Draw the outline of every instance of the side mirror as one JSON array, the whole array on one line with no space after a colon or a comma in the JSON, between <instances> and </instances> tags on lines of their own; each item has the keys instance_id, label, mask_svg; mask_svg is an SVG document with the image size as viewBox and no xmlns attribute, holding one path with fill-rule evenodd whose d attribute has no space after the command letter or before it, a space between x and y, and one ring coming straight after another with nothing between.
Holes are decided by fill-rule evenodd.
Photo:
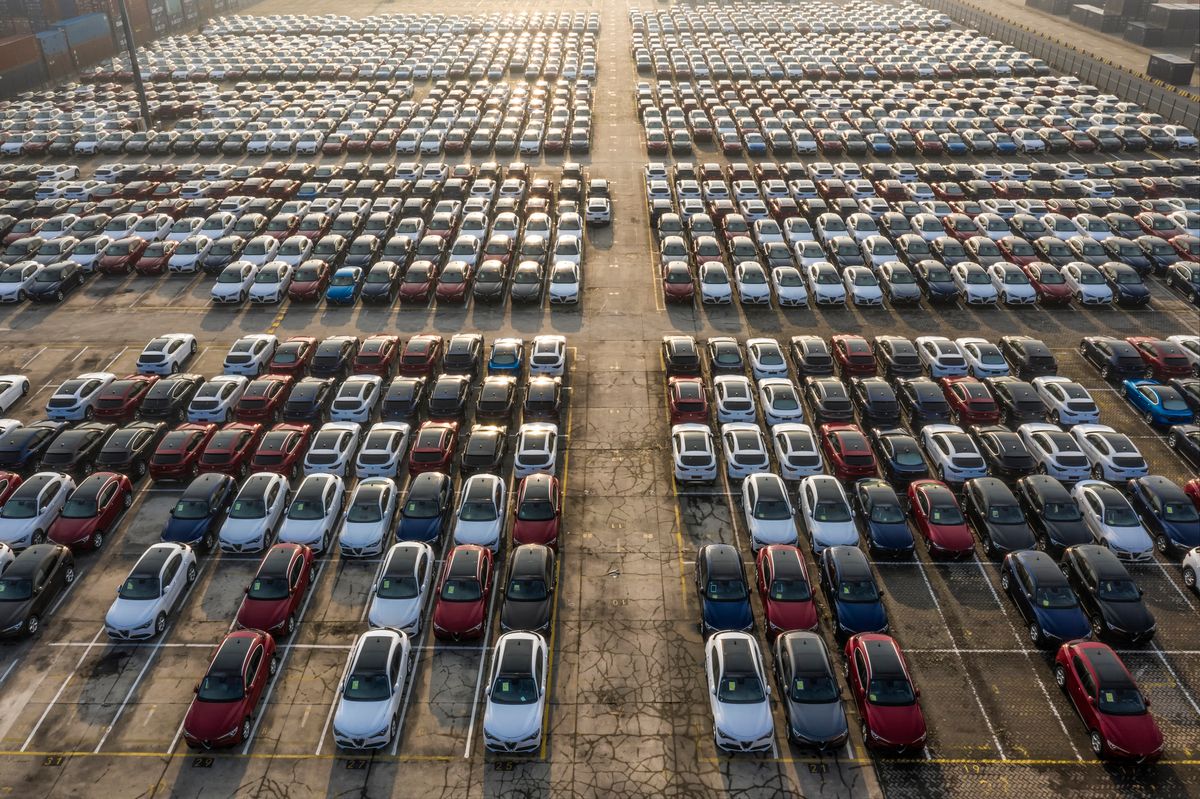
<instances>
[{"instance_id":1,"label":"side mirror","mask_svg":"<svg viewBox=\"0 0 1200 799\"><path fill-rule=\"evenodd\" d=\"M250 589L249 590L249 586L248 586L244 588L244 594L248 594Z\"/></svg>"},{"instance_id":2,"label":"side mirror","mask_svg":"<svg viewBox=\"0 0 1200 799\"><path fill-rule=\"evenodd\" d=\"M766 693L767 695L771 695L773 693L772 688L769 684L765 686Z\"/></svg>"},{"instance_id":3,"label":"side mirror","mask_svg":"<svg viewBox=\"0 0 1200 799\"><path fill-rule=\"evenodd\" d=\"M1143 700L1146 707L1149 708L1151 704L1151 700L1149 696L1143 694Z\"/></svg>"},{"instance_id":4,"label":"side mirror","mask_svg":"<svg viewBox=\"0 0 1200 799\"><path fill-rule=\"evenodd\" d=\"M878 589L877 592L878 596L881 598L885 595L885 591L882 589Z\"/></svg>"},{"instance_id":5,"label":"side mirror","mask_svg":"<svg viewBox=\"0 0 1200 799\"><path fill-rule=\"evenodd\" d=\"M1139 597L1144 596L1144 592L1145 593L1143 588L1139 587L1138 589Z\"/></svg>"}]
</instances>

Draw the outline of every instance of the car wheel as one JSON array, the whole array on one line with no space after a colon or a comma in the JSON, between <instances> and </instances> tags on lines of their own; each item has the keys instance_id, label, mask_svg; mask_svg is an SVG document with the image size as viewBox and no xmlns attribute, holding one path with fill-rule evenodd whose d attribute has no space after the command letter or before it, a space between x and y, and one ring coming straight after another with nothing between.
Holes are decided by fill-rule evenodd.
<instances>
[{"instance_id":1,"label":"car wheel","mask_svg":"<svg viewBox=\"0 0 1200 799\"><path fill-rule=\"evenodd\" d=\"M398 714L393 714L389 727L389 740L394 739L398 730L399 718Z\"/></svg>"},{"instance_id":2,"label":"car wheel","mask_svg":"<svg viewBox=\"0 0 1200 799\"><path fill-rule=\"evenodd\" d=\"M240 739L243 743L249 739L252 729L252 723L251 719L248 715L242 722L240 733Z\"/></svg>"},{"instance_id":3,"label":"car wheel","mask_svg":"<svg viewBox=\"0 0 1200 799\"><path fill-rule=\"evenodd\" d=\"M1166 536L1160 534L1155 539L1155 545L1157 550L1161 553L1165 555L1169 554L1170 543Z\"/></svg>"},{"instance_id":4,"label":"car wheel","mask_svg":"<svg viewBox=\"0 0 1200 799\"><path fill-rule=\"evenodd\" d=\"M55 294L55 300L60 303L64 300L65 296L63 290L58 290Z\"/></svg>"},{"instance_id":5,"label":"car wheel","mask_svg":"<svg viewBox=\"0 0 1200 799\"><path fill-rule=\"evenodd\" d=\"M1178 449L1178 440L1176 436L1172 435L1168 437L1167 442L1168 446L1172 449ZM1149 418L1147 418L1148 425L1150 422ZM1149 417L1149 413L1145 416Z\"/></svg>"},{"instance_id":6,"label":"car wheel","mask_svg":"<svg viewBox=\"0 0 1200 799\"><path fill-rule=\"evenodd\" d=\"M992 537L990 535L985 537L984 542L984 546L985 554L994 559L998 557L998 549Z\"/></svg>"},{"instance_id":7,"label":"car wheel","mask_svg":"<svg viewBox=\"0 0 1200 799\"><path fill-rule=\"evenodd\" d=\"M160 635L165 631L167 618L165 614L160 612L157 617L155 623L155 633Z\"/></svg>"},{"instance_id":8,"label":"car wheel","mask_svg":"<svg viewBox=\"0 0 1200 799\"><path fill-rule=\"evenodd\" d=\"M172 363L170 369L170 373L173 375L179 372L179 365L176 363Z\"/></svg>"},{"instance_id":9,"label":"car wheel","mask_svg":"<svg viewBox=\"0 0 1200 799\"><path fill-rule=\"evenodd\" d=\"M189 477L194 480L198 475L198 464L193 464L190 468L189 473Z\"/></svg>"},{"instance_id":10,"label":"car wheel","mask_svg":"<svg viewBox=\"0 0 1200 799\"><path fill-rule=\"evenodd\" d=\"M76 572L73 564L68 566L64 574L64 580L67 585L71 585L74 581L76 577Z\"/></svg>"},{"instance_id":11,"label":"car wheel","mask_svg":"<svg viewBox=\"0 0 1200 799\"><path fill-rule=\"evenodd\" d=\"M146 465L144 461L137 461L134 466L135 475L139 478L143 477L146 473L147 469Z\"/></svg>"},{"instance_id":12,"label":"car wheel","mask_svg":"<svg viewBox=\"0 0 1200 799\"><path fill-rule=\"evenodd\" d=\"M186 583L189 585L195 582L198 575L197 566L194 563L189 566L186 575Z\"/></svg>"},{"instance_id":13,"label":"car wheel","mask_svg":"<svg viewBox=\"0 0 1200 799\"><path fill-rule=\"evenodd\" d=\"M1036 622L1031 622L1029 629L1029 636L1032 643L1036 646L1041 646L1042 642L1042 630Z\"/></svg>"},{"instance_id":14,"label":"car wheel","mask_svg":"<svg viewBox=\"0 0 1200 799\"><path fill-rule=\"evenodd\" d=\"M1112 370L1110 366L1106 366L1101 369L1101 376L1105 381L1111 380L1112 374Z\"/></svg>"},{"instance_id":15,"label":"car wheel","mask_svg":"<svg viewBox=\"0 0 1200 799\"><path fill-rule=\"evenodd\" d=\"M1066 672L1063 666L1057 664L1054 669L1054 680L1057 686L1062 690L1066 691Z\"/></svg>"},{"instance_id":16,"label":"car wheel","mask_svg":"<svg viewBox=\"0 0 1200 799\"><path fill-rule=\"evenodd\" d=\"M93 550L100 550L104 541L104 535L103 531L96 530L89 539L89 544Z\"/></svg>"},{"instance_id":17,"label":"car wheel","mask_svg":"<svg viewBox=\"0 0 1200 799\"><path fill-rule=\"evenodd\" d=\"M1078 352L1081 357L1086 357L1086 348L1082 343L1078 348Z\"/></svg>"},{"instance_id":18,"label":"car wheel","mask_svg":"<svg viewBox=\"0 0 1200 799\"><path fill-rule=\"evenodd\" d=\"M30 385L27 381L22 387L21 396L26 396L29 391Z\"/></svg>"},{"instance_id":19,"label":"car wheel","mask_svg":"<svg viewBox=\"0 0 1200 799\"><path fill-rule=\"evenodd\" d=\"M17 303L22 302L26 299L25 291L21 290L17 294Z\"/></svg>"},{"instance_id":20,"label":"car wheel","mask_svg":"<svg viewBox=\"0 0 1200 799\"><path fill-rule=\"evenodd\" d=\"M1050 422L1056 425L1061 426L1061 416L1058 410L1053 410L1050 415Z\"/></svg>"},{"instance_id":21,"label":"car wheel","mask_svg":"<svg viewBox=\"0 0 1200 799\"><path fill-rule=\"evenodd\" d=\"M870 736L870 732L867 724L864 720L860 720L860 731L864 744L865 745L869 746Z\"/></svg>"},{"instance_id":22,"label":"car wheel","mask_svg":"<svg viewBox=\"0 0 1200 799\"><path fill-rule=\"evenodd\" d=\"M1093 730L1090 734L1090 742L1093 753L1099 758L1105 757L1105 752L1106 746L1103 738L1098 731Z\"/></svg>"},{"instance_id":23,"label":"car wheel","mask_svg":"<svg viewBox=\"0 0 1200 799\"><path fill-rule=\"evenodd\" d=\"M278 656L273 654L269 663L268 667L269 675L273 677L275 676L278 670L279 663Z\"/></svg>"},{"instance_id":24,"label":"car wheel","mask_svg":"<svg viewBox=\"0 0 1200 799\"><path fill-rule=\"evenodd\" d=\"M1008 572L1003 572L1001 575L1000 581L1002 589L1007 592L1010 588L1010 578Z\"/></svg>"},{"instance_id":25,"label":"car wheel","mask_svg":"<svg viewBox=\"0 0 1200 799\"><path fill-rule=\"evenodd\" d=\"M1103 468L1099 465L1092 467L1091 473L1093 479L1098 480L1104 480Z\"/></svg>"},{"instance_id":26,"label":"car wheel","mask_svg":"<svg viewBox=\"0 0 1200 799\"><path fill-rule=\"evenodd\" d=\"M45 531L40 530L36 530L32 535L30 540L32 545L38 545L44 543L46 539Z\"/></svg>"},{"instance_id":27,"label":"car wheel","mask_svg":"<svg viewBox=\"0 0 1200 799\"><path fill-rule=\"evenodd\" d=\"M202 547L206 553L213 551L215 543L213 534L210 530L202 540Z\"/></svg>"},{"instance_id":28,"label":"car wheel","mask_svg":"<svg viewBox=\"0 0 1200 799\"><path fill-rule=\"evenodd\" d=\"M1147 425L1154 427L1154 420L1153 415L1149 412L1143 413L1143 418ZM1168 439L1168 445L1174 448L1176 445L1173 437Z\"/></svg>"},{"instance_id":29,"label":"car wheel","mask_svg":"<svg viewBox=\"0 0 1200 799\"><path fill-rule=\"evenodd\" d=\"M40 628L40 618L36 613L30 615L27 619L25 625L25 630L26 634L31 636L36 634Z\"/></svg>"},{"instance_id":30,"label":"car wheel","mask_svg":"<svg viewBox=\"0 0 1200 799\"><path fill-rule=\"evenodd\" d=\"M1185 585L1194 590L1196 589L1197 581L1197 576L1195 570L1191 567L1186 567L1183 572L1183 580Z\"/></svg>"},{"instance_id":31,"label":"car wheel","mask_svg":"<svg viewBox=\"0 0 1200 799\"><path fill-rule=\"evenodd\" d=\"M84 421L91 421L94 417L94 409L90 407L85 409L83 417Z\"/></svg>"},{"instance_id":32,"label":"car wheel","mask_svg":"<svg viewBox=\"0 0 1200 799\"><path fill-rule=\"evenodd\" d=\"M1093 636L1096 640L1102 638L1106 631L1106 626L1103 620L1100 616L1091 616L1090 623Z\"/></svg>"},{"instance_id":33,"label":"car wheel","mask_svg":"<svg viewBox=\"0 0 1200 799\"><path fill-rule=\"evenodd\" d=\"M194 356L197 351L197 343L193 340L190 344L189 353Z\"/></svg>"},{"instance_id":34,"label":"car wheel","mask_svg":"<svg viewBox=\"0 0 1200 799\"><path fill-rule=\"evenodd\" d=\"M289 615L286 622L286 635L290 636L294 631L296 627L296 624L294 615Z\"/></svg>"},{"instance_id":35,"label":"car wheel","mask_svg":"<svg viewBox=\"0 0 1200 799\"><path fill-rule=\"evenodd\" d=\"M123 503L123 507L127 509L131 506L133 502L133 498L132 491L125 493L122 501Z\"/></svg>"}]
</instances>

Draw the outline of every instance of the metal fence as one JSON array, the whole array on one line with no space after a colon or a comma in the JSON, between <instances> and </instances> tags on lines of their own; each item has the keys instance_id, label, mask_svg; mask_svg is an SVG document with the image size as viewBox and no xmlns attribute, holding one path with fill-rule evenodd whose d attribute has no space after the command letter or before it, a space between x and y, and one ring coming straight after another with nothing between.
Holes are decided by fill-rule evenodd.
<instances>
[{"instance_id":1,"label":"metal fence","mask_svg":"<svg viewBox=\"0 0 1200 799\"><path fill-rule=\"evenodd\" d=\"M1058 71L1073 75L1105 92L1138 104L1148 111L1157 113L1169 121L1183 125L1194 131L1200 130L1200 97L1111 63L1107 63L1092 55L1000 19L986 12L952 0L919 0L922 4L939 11L959 23L976 30L981 34L1004 42L1041 59Z\"/></svg>"}]
</instances>

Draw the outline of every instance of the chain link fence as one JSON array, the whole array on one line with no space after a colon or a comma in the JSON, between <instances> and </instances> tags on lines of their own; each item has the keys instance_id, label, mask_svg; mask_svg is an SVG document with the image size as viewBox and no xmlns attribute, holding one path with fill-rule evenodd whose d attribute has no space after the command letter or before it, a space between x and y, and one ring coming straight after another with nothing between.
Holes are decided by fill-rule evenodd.
<instances>
[{"instance_id":1,"label":"chain link fence","mask_svg":"<svg viewBox=\"0 0 1200 799\"><path fill-rule=\"evenodd\" d=\"M975 29L981 34L1004 42L1041 59L1058 71L1073 75L1105 92L1138 104L1148 111L1156 113L1171 122L1183 125L1194 131L1200 131L1200 97L1110 63L1105 63L1094 56L1028 31L985 12L952 0L919 0L922 4L945 14L960 24Z\"/></svg>"}]
</instances>

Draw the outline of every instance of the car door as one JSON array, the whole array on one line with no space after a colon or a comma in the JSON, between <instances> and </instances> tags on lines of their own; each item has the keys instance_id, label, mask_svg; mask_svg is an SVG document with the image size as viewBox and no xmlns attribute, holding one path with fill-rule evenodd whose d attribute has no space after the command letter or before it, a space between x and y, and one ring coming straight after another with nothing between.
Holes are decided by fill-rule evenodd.
<instances>
[{"instance_id":1,"label":"car door","mask_svg":"<svg viewBox=\"0 0 1200 799\"><path fill-rule=\"evenodd\" d=\"M308 577L307 572L304 568L305 559L302 555L297 554L294 559L289 571L288 579L289 587L289 596L290 602L293 612L308 583Z\"/></svg>"},{"instance_id":2,"label":"car door","mask_svg":"<svg viewBox=\"0 0 1200 799\"><path fill-rule=\"evenodd\" d=\"M114 519L119 511L119 504L117 500L119 485L118 480L109 480L98 495L97 504L97 516L101 525L106 525Z\"/></svg>"},{"instance_id":3,"label":"car door","mask_svg":"<svg viewBox=\"0 0 1200 799\"><path fill-rule=\"evenodd\" d=\"M1079 655L1072 655L1071 666L1075 679L1067 679L1067 690L1080 715L1089 727L1093 726L1092 711L1089 699L1095 695L1094 684L1090 673Z\"/></svg>"},{"instance_id":4,"label":"car door","mask_svg":"<svg viewBox=\"0 0 1200 799\"><path fill-rule=\"evenodd\" d=\"M267 671L263 667L262 662L264 655L264 647L257 643L248 658L244 679L245 699L245 710L252 713L257 706L266 682L265 678L259 679Z\"/></svg>"},{"instance_id":5,"label":"car door","mask_svg":"<svg viewBox=\"0 0 1200 799\"><path fill-rule=\"evenodd\" d=\"M389 670L390 680L393 687L391 695L391 705L395 708L403 692L406 670L403 661L403 647L398 641L392 653L389 663Z\"/></svg>"},{"instance_id":6,"label":"car door","mask_svg":"<svg viewBox=\"0 0 1200 799\"><path fill-rule=\"evenodd\" d=\"M864 713L863 709L867 699L866 692L868 673L865 661L861 651L856 649L852 658L853 668L853 674L850 682L860 713Z\"/></svg>"},{"instance_id":7,"label":"car door","mask_svg":"<svg viewBox=\"0 0 1200 799\"><path fill-rule=\"evenodd\" d=\"M33 597L26 615L26 619L35 614L41 616L52 600L57 592L51 578L53 563L52 559L47 559L39 567L35 573L32 580Z\"/></svg>"},{"instance_id":8,"label":"car door","mask_svg":"<svg viewBox=\"0 0 1200 799\"><path fill-rule=\"evenodd\" d=\"M1032 598L1034 593L1033 581L1024 567L1018 563L1014 563L1014 569L1017 590L1013 594L1014 601L1026 622L1030 621L1033 616Z\"/></svg>"},{"instance_id":9,"label":"car door","mask_svg":"<svg viewBox=\"0 0 1200 799\"><path fill-rule=\"evenodd\" d=\"M161 606L164 611L169 612L174 609L175 604L182 593L182 584L186 581L181 578L180 569L182 562L182 554L176 553L171 556L160 574L161 596Z\"/></svg>"}]
</instances>

